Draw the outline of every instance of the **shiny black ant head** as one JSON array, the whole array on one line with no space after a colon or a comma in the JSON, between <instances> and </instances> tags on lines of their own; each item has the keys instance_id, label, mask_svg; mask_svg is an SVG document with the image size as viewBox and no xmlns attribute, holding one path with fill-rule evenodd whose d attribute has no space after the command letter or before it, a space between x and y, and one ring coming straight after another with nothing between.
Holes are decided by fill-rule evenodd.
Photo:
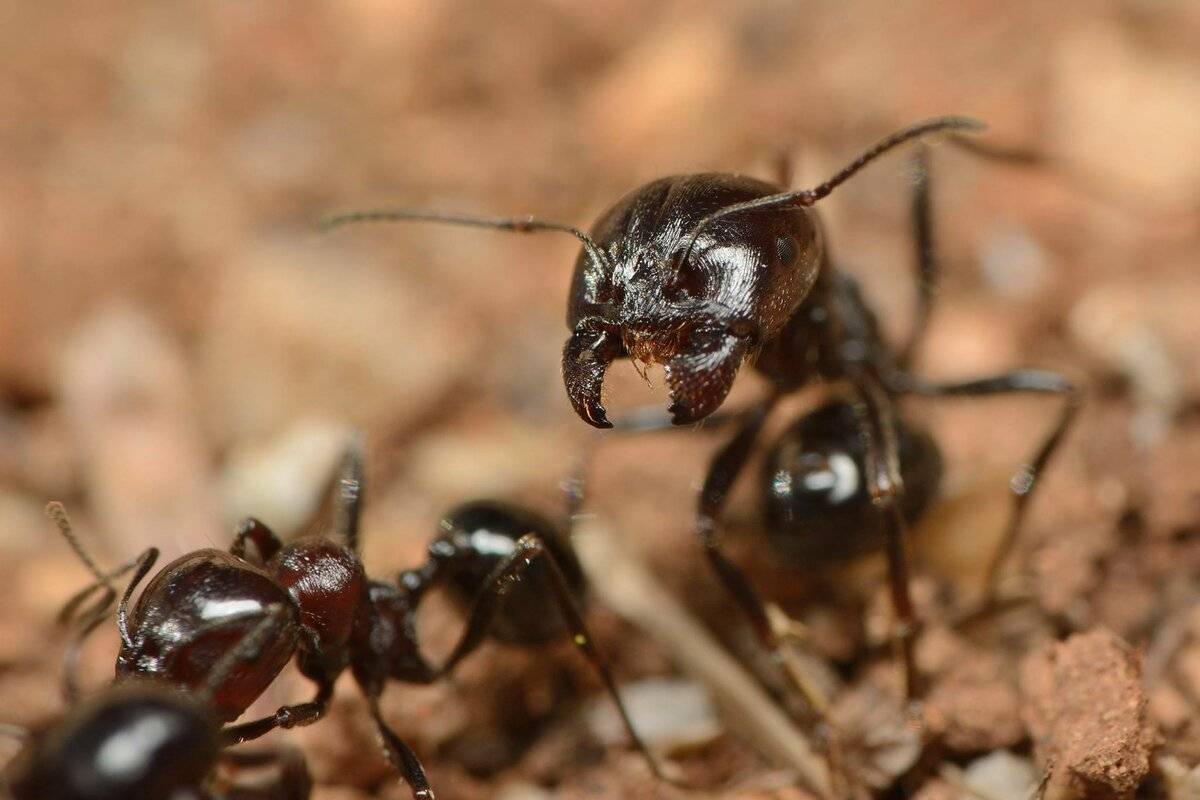
<instances>
[{"instance_id":1,"label":"shiny black ant head","mask_svg":"<svg viewBox=\"0 0 1200 800\"><path fill-rule=\"evenodd\" d=\"M74 710L65 720L34 737L7 769L8 783L16 800L128 800L163 800L192 795L187 792L200 786L215 764L220 750L219 733L214 719L188 698L169 689L137 683L110 690Z\"/></svg>"},{"instance_id":2,"label":"shiny black ant head","mask_svg":"<svg viewBox=\"0 0 1200 800\"><path fill-rule=\"evenodd\" d=\"M542 516L519 506L492 500L479 500L458 506L445 515L439 524L439 533L429 546L430 555L439 565L439 573L445 577L449 591L465 609L488 583L496 567L515 552L518 539L531 533L541 539L561 570L568 586L577 601L583 597L585 581L582 569L574 550L558 527ZM521 581L508 589L491 629L496 638L509 643L534 645L562 638L569 629L557 607L546 561L538 560L531 564Z\"/></svg>"},{"instance_id":3,"label":"shiny black ant head","mask_svg":"<svg viewBox=\"0 0 1200 800\"><path fill-rule=\"evenodd\" d=\"M566 321L573 331L563 351L563 373L568 396L578 415L594 427L611 427L600 397L606 367L618 357L663 364L672 401L670 410L674 424L689 424L703 419L722 405L743 360L780 331L815 284L824 256L819 227L809 208L873 159L903 143L932 132L981 127L975 121L943 117L907 128L877 143L826 182L812 189L790 192L753 179L723 174L707 174L662 178L633 191L602 216L593 233L594 243L577 259Z\"/></svg>"},{"instance_id":4,"label":"shiny black ant head","mask_svg":"<svg viewBox=\"0 0 1200 800\"><path fill-rule=\"evenodd\" d=\"M572 226L531 218L491 218L408 209L355 212L329 217L323 224L326 229L359 222L426 221L522 232L554 231L573 234L585 247L576 265L566 319L573 332L563 351L564 384L569 398L579 416L594 427L611 427L600 397L604 375L611 361L621 357L665 365L675 424L691 424L720 407L744 358L779 331L815 283L823 256L818 229L809 208L875 158L905 142L936 132L981 129L982 124L965 118L943 117L919 123L879 141L827 181L811 189L791 191L748 178L718 174L678 176L652 182L627 195L600 218L593 237Z\"/></svg>"},{"instance_id":5,"label":"shiny black ant head","mask_svg":"<svg viewBox=\"0 0 1200 800\"><path fill-rule=\"evenodd\" d=\"M861 435L861 423L852 404L841 400L828 403L798 420L783 433L766 454L761 482L762 500L769 536L780 552L801 562L845 558L881 549L885 543L883 522L867 491L866 468L866 444ZM897 420L900 467L905 486L901 509L910 523L921 516L937 493L942 470L941 454L931 437L901 420Z\"/></svg>"},{"instance_id":6,"label":"shiny black ant head","mask_svg":"<svg viewBox=\"0 0 1200 800\"><path fill-rule=\"evenodd\" d=\"M670 177L654 181L627 195L602 216L592 234L606 258L599 262L584 251L576 262L567 321L574 332L564 348L563 371L568 396L579 416L596 427L610 427L600 398L605 369L616 358L627 357L644 364L663 364L672 401L670 409L675 424L694 423L721 406L745 357L777 334L815 283L822 255L820 233L811 210L799 207L726 217L707 224L695 238L690 234L703 220L724 208L777 193L779 187L749 178L718 173Z\"/></svg>"}]
</instances>

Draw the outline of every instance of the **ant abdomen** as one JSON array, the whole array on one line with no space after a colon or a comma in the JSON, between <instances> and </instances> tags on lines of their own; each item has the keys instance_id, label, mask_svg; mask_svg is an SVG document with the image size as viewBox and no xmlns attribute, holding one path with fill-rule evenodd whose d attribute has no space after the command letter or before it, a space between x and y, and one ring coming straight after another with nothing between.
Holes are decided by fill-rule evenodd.
<instances>
[{"instance_id":1,"label":"ant abdomen","mask_svg":"<svg viewBox=\"0 0 1200 800\"><path fill-rule=\"evenodd\" d=\"M31 745L21 752L5 770L14 798L49 800L122 800L135 797L156 800L196 795L189 791L201 786L220 753L219 731L205 711L187 697L169 689L137 683L112 689L73 711L68 721L34 736Z\"/></svg>"},{"instance_id":2,"label":"ant abdomen","mask_svg":"<svg viewBox=\"0 0 1200 800\"><path fill-rule=\"evenodd\" d=\"M870 498L865 472L866 444L860 434L862 426L851 403L837 399L800 418L783 433L766 454L761 485L763 509L769 537L781 554L798 561L837 560L883 549L885 542L884 520ZM904 490L900 508L910 524L921 516L937 493L942 471L942 458L935 442L928 434L897 418L898 451Z\"/></svg>"},{"instance_id":3,"label":"ant abdomen","mask_svg":"<svg viewBox=\"0 0 1200 800\"><path fill-rule=\"evenodd\" d=\"M577 602L582 600L585 582L582 569L571 545L559 527L543 516L519 506L492 500L479 500L458 506L445 515L439 524L439 535L430 544L429 551L455 600L466 607L488 583L495 569L515 552L518 540L527 534L534 534L542 541L556 562ZM496 615L490 632L499 640L517 644L539 644L565 637L569 629L555 601L547 563L541 559L531 564L525 576L508 590Z\"/></svg>"}]
</instances>

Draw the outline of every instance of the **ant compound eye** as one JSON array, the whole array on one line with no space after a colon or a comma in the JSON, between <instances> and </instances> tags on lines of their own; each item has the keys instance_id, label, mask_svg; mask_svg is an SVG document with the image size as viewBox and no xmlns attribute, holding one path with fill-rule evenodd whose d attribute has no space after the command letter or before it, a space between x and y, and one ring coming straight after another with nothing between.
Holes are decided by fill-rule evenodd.
<instances>
[{"instance_id":1,"label":"ant compound eye","mask_svg":"<svg viewBox=\"0 0 1200 800\"><path fill-rule=\"evenodd\" d=\"M798 254L798 249L793 238L781 236L776 239L776 254L781 264L788 265L792 263L796 258Z\"/></svg>"}]
</instances>

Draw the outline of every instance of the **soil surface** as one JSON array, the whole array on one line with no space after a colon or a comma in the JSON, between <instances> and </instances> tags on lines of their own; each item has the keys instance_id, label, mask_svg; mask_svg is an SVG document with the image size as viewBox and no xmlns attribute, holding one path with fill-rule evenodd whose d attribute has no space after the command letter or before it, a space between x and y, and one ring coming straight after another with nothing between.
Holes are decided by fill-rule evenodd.
<instances>
[{"instance_id":1,"label":"soil surface","mask_svg":"<svg viewBox=\"0 0 1200 800\"><path fill-rule=\"evenodd\" d=\"M466 499L496 496L560 515L562 482L586 450L594 455L586 509L613 546L587 556L596 584L587 618L649 743L691 791L656 781L624 736L598 677L567 641L529 650L489 642L438 685L390 687L383 714L423 760L440 798L813 798L822 773L831 796L861 798L1192 798L1200 775L1200 263L1200 5L1193 2L832 3L567 1L161 4L150 2L16 3L0 15L0 701L0 722L32 726L63 713L58 666L68 638L54 615L89 576L41 511L60 499L100 564L121 564L153 544L169 559L200 547L228 545L235 522L252 513L286 536L302 530L349 435L363 431L369 452L363 559L373 576L418 564L443 512ZM882 556L801 565L774 550L761 522L757 460L729 498L722 541L766 597L800 626L787 659L829 704L822 721L783 682L711 575L690 529L697 490L722 428L597 439L569 408L559 374L565 300L578 243L562 235L523 236L434 225L366 226L319 234L316 222L333 211L392 205L545 217L584 226L629 189L662 175L721 170L772 179L787 156L797 185L816 185L877 139L920 118L951 112L986 120L985 142L1038 153L1040 167L993 163L942 144L931 148L940 291L915 369L935 380L965 379L1025 365L1063 371L1084 388L1085 405L1038 489L1001 583L1004 610L963 622L1009 513L1008 479L1052 426L1060 403L1050 398L906 401L901 413L936 439L946 464L938 499L911 535L922 703L904 703ZM833 261L857 277L893 342L908 332L915 296L909 172L899 154L870 167L819 204ZM305 753L321 800L409 797L380 754L365 703L347 674L326 720L264 740ZM606 388L610 415L666 402L661 370L640 375L619 361ZM420 635L435 659L449 652L462 627L460 610L436 593L421 611ZM79 670L90 693L111 679L117 632L108 624L88 643ZM311 686L290 667L254 710L308 697ZM786 401L767 426L769 439L819 399L819 390ZM614 549L654 602L621 602ZM764 393L764 382L743 368L728 407L743 407ZM0 738L0 764L15 748Z\"/></svg>"}]
</instances>

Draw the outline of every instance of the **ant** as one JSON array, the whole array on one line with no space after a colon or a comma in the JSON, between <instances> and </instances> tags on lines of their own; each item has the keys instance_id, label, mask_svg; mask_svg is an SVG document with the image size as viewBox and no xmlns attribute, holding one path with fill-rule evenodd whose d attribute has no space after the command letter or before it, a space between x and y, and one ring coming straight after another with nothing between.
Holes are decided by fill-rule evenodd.
<instances>
[{"instance_id":1,"label":"ant","mask_svg":"<svg viewBox=\"0 0 1200 800\"><path fill-rule=\"evenodd\" d=\"M878 157L902 145L936 134L950 134L951 141L984 125L968 118L943 117L922 121L880 140L819 186L800 190L739 175L716 173L671 176L655 180L628 193L600 216L589 234L573 226L530 217L494 218L406 209L353 212L327 218L324 228L365 221L429 221L521 232L568 232L582 242L568 298L567 322L572 331L563 351L562 369L567 396L578 415L594 428L612 428L600 397L607 368L617 358L664 365L673 424L690 425L702 421L722 405L743 362L750 361L772 384L768 395L742 415L736 431L712 459L699 497L695 531L711 567L753 626L762 645L780 659L780 641L764 604L746 576L721 550L716 524L730 489L747 464L770 413L781 398L819 380L848 384L864 454L863 482L885 537L890 589L908 699L920 696L914 652L916 621L909 590L904 483L897 430L897 401L905 396L954 397L1031 394L1060 396L1064 404L1052 429L1010 482L1014 501L1006 531L988 570L983 603L993 603L1001 565L1011 548L1036 483L1081 405L1078 390L1065 376L1042 370L1015 370L972 380L932 383L908 369L931 308L936 277L928 173L921 168L913 203L918 275L918 314L908 342L897 349L887 343L855 280L832 263L814 205Z\"/></svg>"},{"instance_id":2,"label":"ant","mask_svg":"<svg viewBox=\"0 0 1200 800\"><path fill-rule=\"evenodd\" d=\"M102 573L75 538L64 515L50 510L62 533L97 578L63 609L72 614L91 594L104 589L83 627L88 630L102 620L117 595L110 581L128 571L134 573L118 603L117 624L122 642L116 662L117 681L151 679L187 690L210 685L208 706L221 723L234 723L294 657L302 674L318 685L310 702L284 706L260 719L225 725L220 738L225 746L256 739L275 729L312 724L325 715L336 678L348 667L362 690L389 762L404 776L416 800L435 797L417 755L385 722L379 702L388 680L427 685L440 679L477 648L489 633L514 641L541 641L554 631L544 607L547 590L573 642L600 673L630 735L657 777L663 777L656 760L636 733L604 657L595 644L576 602L584 581L576 559L550 523L518 509L480 503L464 506L446 518L423 566L401 573L395 584L367 578L359 558L358 533L364 483L361 451L356 443L347 450L311 534L285 544L265 525L252 517L239 526L230 550L205 549L185 554L155 574L130 610L132 594L157 561L158 549L151 548L111 574ZM442 666L434 667L422 655L416 633L416 612L423 593L443 579L472 599L465 630ZM256 637L256 657L224 671L213 667L254 630L266 631ZM77 637L66 657L73 664L81 638Z\"/></svg>"},{"instance_id":3,"label":"ant","mask_svg":"<svg viewBox=\"0 0 1200 800\"><path fill-rule=\"evenodd\" d=\"M283 604L268 606L253 627L213 664L200 684L186 692L152 680L131 680L118 684L74 706L64 718L32 734L14 726L4 732L27 741L6 767L1 783L16 800L173 800L184 797L206 800L260 799L265 800L308 800L312 784L304 758L291 748L274 753L245 753L225 751L219 722L211 705L215 691L234 674L259 657L275 625L287 614ZM229 780L219 767L253 767L276 762L280 768L270 784L245 784ZM80 633L85 637L107 614L98 606L96 614L87 618ZM75 678L64 673L64 686L75 686Z\"/></svg>"}]
</instances>

